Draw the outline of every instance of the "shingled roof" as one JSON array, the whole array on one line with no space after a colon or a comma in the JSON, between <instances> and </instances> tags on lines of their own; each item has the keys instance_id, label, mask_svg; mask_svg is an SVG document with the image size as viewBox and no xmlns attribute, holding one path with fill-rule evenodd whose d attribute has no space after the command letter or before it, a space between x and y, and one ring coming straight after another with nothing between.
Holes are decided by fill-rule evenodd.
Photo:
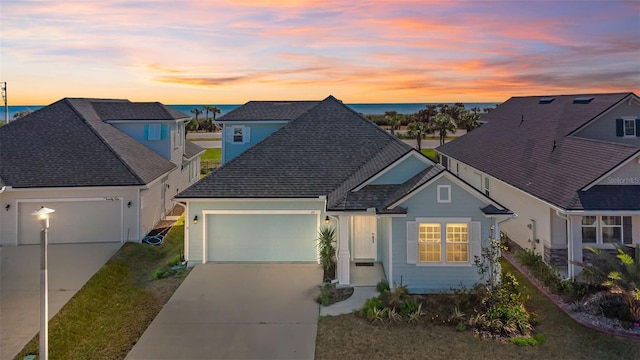
<instances>
[{"instance_id":1,"label":"shingled roof","mask_svg":"<svg viewBox=\"0 0 640 360\"><path fill-rule=\"evenodd\" d=\"M331 96L320 102L303 102L307 105L315 104L264 140L228 162L176 196L178 198L305 198L332 195L329 202L343 200L349 190L410 151L410 147L352 110ZM250 107L260 107L254 102L250 102Z\"/></svg>"},{"instance_id":2,"label":"shingled roof","mask_svg":"<svg viewBox=\"0 0 640 360\"><path fill-rule=\"evenodd\" d=\"M629 97L632 93L513 97L482 118L489 123L463 136L439 147L437 151L444 155L449 156L549 203L565 209L583 209L577 192L639 151L639 147L577 137L569 134ZM576 98L593 99L586 103L573 103Z\"/></svg>"},{"instance_id":3,"label":"shingled roof","mask_svg":"<svg viewBox=\"0 0 640 360\"><path fill-rule=\"evenodd\" d=\"M305 112L319 104L319 101L251 101L239 107L221 117L217 121L221 122L242 120L243 121L262 121L285 120L292 120L297 118Z\"/></svg>"},{"instance_id":4,"label":"shingled roof","mask_svg":"<svg viewBox=\"0 0 640 360\"><path fill-rule=\"evenodd\" d=\"M48 187L111 186L144 185L175 168L175 165L115 127L105 122L103 116L107 119L148 118L163 113L164 119L180 119L188 116L172 110L159 103L145 103L141 106L126 100L116 100L65 98L32 113L19 120L0 127L0 177L5 185L17 188ZM144 112L151 109L150 115Z\"/></svg>"}]
</instances>

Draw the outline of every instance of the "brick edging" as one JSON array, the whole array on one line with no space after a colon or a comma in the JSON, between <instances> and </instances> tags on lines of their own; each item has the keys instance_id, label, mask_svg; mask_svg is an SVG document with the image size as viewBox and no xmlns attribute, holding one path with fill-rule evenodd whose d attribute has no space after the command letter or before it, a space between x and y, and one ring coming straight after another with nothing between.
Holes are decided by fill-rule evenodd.
<instances>
[{"instance_id":1,"label":"brick edging","mask_svg":"<svg viewBox=\"0 0 640 360\"><path fill-rule=\"evenodd\" d=\"M541 292L546 296L559 308L573 320L583 326L597 331L611 335L625 337L633 339L640 340L640 334L631 334L613 329L607 329L596 326L575 316L573 312L566 308L565 304L558 295L551 293L545 285L532 275L530 271L518 263L510 253L504 252L501 255L524 276Z\"/></svg>"}]
</instances>

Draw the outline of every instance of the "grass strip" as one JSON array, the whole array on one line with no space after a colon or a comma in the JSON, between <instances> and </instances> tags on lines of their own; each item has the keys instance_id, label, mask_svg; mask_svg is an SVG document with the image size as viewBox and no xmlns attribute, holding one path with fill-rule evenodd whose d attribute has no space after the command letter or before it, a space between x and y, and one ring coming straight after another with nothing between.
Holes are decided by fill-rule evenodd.
<instances>
[{"instance_id":1,"label":"grass strip","mask_svg":"<svg viewBox=\"0 0 640 360\"><path fill-rule=\"evenodd\" d=\"M184 226L182 218L165 237L162 245L156 246L134 243L126 243L75 295L49 322L49 358L54 359L123 359L134 345L187 274L186 270L167 279L154 280L152 275L157 268L165 267L170 260L180 255L183 247ZM39 338L37 334L14 359L19 360L30 354L38 354Z\"/></svg>"}]
</instances>

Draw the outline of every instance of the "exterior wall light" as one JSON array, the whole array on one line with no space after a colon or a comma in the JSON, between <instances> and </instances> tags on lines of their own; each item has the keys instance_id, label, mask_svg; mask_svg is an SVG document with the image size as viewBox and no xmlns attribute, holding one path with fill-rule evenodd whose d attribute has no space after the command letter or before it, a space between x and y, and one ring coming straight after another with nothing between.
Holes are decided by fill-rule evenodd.
<instances>
[{"instance_id":1,"label":"exterior wall light","mask_svg":"<svg viewBox=\"0 0 640 360\"><path fill-rule=\"evenodd\" d=\"M325 224L329 224L330 223L330 219L327 215L325 218Z\"/></svg>"},{"instance_id":2,"label":"exterior wall light","mask_svg":"<svg viewBox=\"0 0 640 360\"><path fill-rule=\"evenodd\" d=\"M196 214L193 219L193 223L196 224L198 224L198 217Z\"/></svg>"},{"instance_id":3,"label":"exterior wall light","mask_svg":"<svg viewBox=\"0 0 640 360\"><path fill-rule=\"evenodd\" d=\"M132 203L130 200L127 204L127 207L130 208L132 204Z\"/></svg>"}]
</instances>

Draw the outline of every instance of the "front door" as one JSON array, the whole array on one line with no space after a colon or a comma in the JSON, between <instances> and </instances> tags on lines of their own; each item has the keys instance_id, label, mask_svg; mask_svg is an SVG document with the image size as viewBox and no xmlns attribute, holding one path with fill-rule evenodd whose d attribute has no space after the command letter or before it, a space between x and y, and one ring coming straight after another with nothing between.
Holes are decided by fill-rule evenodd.
<instances>
[{"instance_id":1,"label":"front door","mask_svg":"<svg viewBox=\"0 0 640 360\"><path fill-rule=\"evenodd\" d=\"M362 259L375 260L377 255L377 233L376 216L353 216L354 242L354 259Z\"/></svg>"}]
</instances>

